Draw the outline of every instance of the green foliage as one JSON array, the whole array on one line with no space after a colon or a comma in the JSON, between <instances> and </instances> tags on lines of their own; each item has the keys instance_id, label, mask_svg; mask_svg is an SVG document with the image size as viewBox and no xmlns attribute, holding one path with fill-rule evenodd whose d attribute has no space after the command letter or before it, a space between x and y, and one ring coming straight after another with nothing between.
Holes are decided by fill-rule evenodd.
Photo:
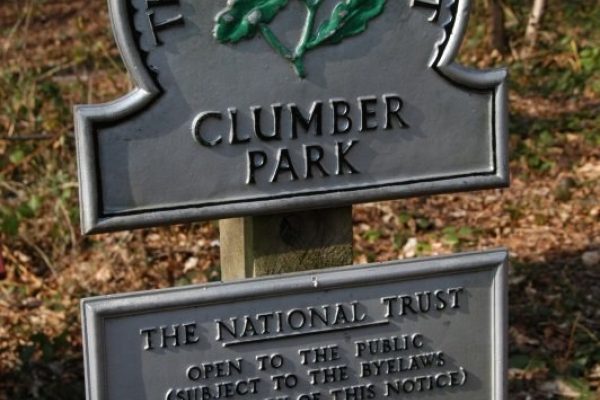
<instances>
[{"instance_id":1,"label":"green foliage","mask_svg":"<svg viewBox=\"0 0 600 400\"><path fill-rule=\"evenodd\" d=\"M18 164L19 163L23 160L25 156L25 152L22 149L18 148L16 149L10 153L9 157L9 161L14 164Z\"/></svg>"},{"instance_id":2,"label":"green foliage","mask_svg":"<svg viewBox=\"0 0 600 400\"><path fill-rule=\"evenodd\" d=\"M586 47L580 50L579 57L581 68L581 73L584 75L586 87L593 93L600 94L600 48L596 46Z\"/></svg>"},{"instance_id":3,"label":"green foliage","mask_svg":"<svg viewBox=\"0 0 600 400\"><path fill-rule=\"evenodd\" d=\"M307 48L313 48L323 44L333 44L341 42L344 39L358 34L364 31L367 27L369 21L379 15L383 10L385 0L349 0L338 3L334 8L330 18L323 22L319 27L316 32L307 43Z\"/></svg>"},{"instance_id":4,"label":"green foliage","mask_svg":"<svg viewBox=\"0 0 600 400\"><path fill-rule=\"evenodd\" d=\"M6 210L0 210L0 227L3 232L11 236L17 236L20 222L20 218L18 213L10 212Z\"/></svg>"},{"instance_id":5,"label":"green foliage","mask_svg":"<svg viewBox=\"0 0 600 400\"><path fill-rule=\"evenodd\" d=\"M598 400L597 392L590 389L590 385L588 383L585 379L577 378L571 378L566 379L566 382L569 386L577 391L579 396L577 400Z\"/></svg>"},{"instance_id":6,"label":"green foliage","mask_svg":"<svg viewBox=\"0 0 600 400\"><path fill-rule=\"evenodd\" d=\"M235 0L229 2L227 7L217 15L214 31L214 37L222 43L235 43L241 40L253 37L259 29L259 24L266 24L270 23L280 10L287 4L287 0Z\"/></svg>"},{"instance_id":7,"label":"green foliage","mask_svg":"<svg viewBox=\"0 0 600 400\"><path fill-rule=\"evenodd\" d=\"M83 382L80 376L70 374L65 371L75 369L82 370L81 359L73 353L72 344L68 339L67 332L63 333L55 337L49 337L43 333L36 333L31 336L29 344L20 347L19 356L22 368L7 377L15 383L9 389L7 395L11 398L34 398L40 400L56 400L79 399L84 398L84 391Z\"/></svg>"},{"instance_id":8,"label":"green foliage","mask_svg":"<svg viewBox=\"0 0 600 400\"><path fill-rule=\"evenodd\" d=\"M514 368L524 370L533 370L542 368L546 368L546 362L543 360L534 356L533 358L531 355L519 353L514 353L509 358L509 368Z\"/></svg>"},{"instance_id":9,"label":"green foliage","mask_svg":"<svg viewBox=\"0 0 600 400\"><path fill-rule=\"evenodd\" d=\"M12 236L17 236L21 222L22 220L35 218L41 206L41 202L39 197L33 194L31 197L23 202L17 207L13 208L0 205L0 231Z\"/></svg>"},{"instance_id":10,"label":"green foliage","mask_svg":"<svg viewBox=\"0 0 600 400\"><path fill-rule=\"evenodd\" d=\"M462 244L466 243L473 240L475 236L475 230L469 227L461 227L459 228L451 226L447 226L442 231L442 241L445 243L454 247L458 247Z\"/></svg>"},{"instance_id":11,"label":"green foliage","mask_svg":"<svg viewBox=\"0 0 600 400\"><path fill-rule=\"evenodd\" d=\"M532 170L543 172L551 170L556 164L551 155L549 150L556 144L557 140L555 131L557 128L557 121L551 120L539 120L535 121L525 120L521 120L517 117L512 120L511 132L522 136L516 141L511 153L511 159L516 160L521 159ZM567 123L566 119L560 123Z\"/></svg>"},{"instance_id":12,"label":"green foliage","mask_svg":"<svg viewBox=\"0 0 600 400\"><path fill-rule=\"evenodd\" d=\"M242 40L254 37L256 33L260 32L267 43L282 57L291 63L299 77L305 78L304 59L305 52L323 45L339 43L344 39L361 33L366 29L369 21L379 15L383 10L385 0L341 0L333 9L330 17L323 22L313 33L316 14L323 0L300 0L307 10L303 30L294 51L285 46L268 26L283 7L287 6L287 0L233 0L217 15L213 35L220 43L236 43Z\"/></svg>"},{"instance_id":13,"label":"green foliage","mask_svg":"<svg viewBox=\"0 0 600 400\"><path fill-rule=\"evenodd\" d=\"M371 229L367 231L366 231L363 236L369 243L373 243L380 239L381 235L381 233L379 230L375 229Z\"/></svg>"},{"instance_id":14,"label":"green foliage","mask_svg":"<svg viewBox=\"0 0 600 400\"><path fill-rule=\"evenodd\" d=\"M543 46L550 47L546 51L551 53L537 59L527 60L517 60L512 65L513 87L523 93L528 92L536 92L544 96L569 95L575 95L586 93L600 94L600 48L594 43L588 43L567 33L562 39L551 45L546 44Z\"/></svg>"},{"instance_id":15,"label":"green foliage","mask_svg":"<svg viewBox=\"0 0 600 400\"><path fill-rule=\"evenodd\" d=\"M425 231L430 229L433 227L433 223L428 219L424 217L417 217L415 220L417 228L420 230Z\"/></svg>"},{"instance_id":16,"label":"green foliage","mask_svg":"<svg viewBox=\"0 0 600 400\"><path fill-rule=\"evenodd\" d=\"M432 250L432 247L430 243L426 242L418 241L416 249L416 253L418 256L426 254L430 254Z\"/></svg>"}]
</instances>

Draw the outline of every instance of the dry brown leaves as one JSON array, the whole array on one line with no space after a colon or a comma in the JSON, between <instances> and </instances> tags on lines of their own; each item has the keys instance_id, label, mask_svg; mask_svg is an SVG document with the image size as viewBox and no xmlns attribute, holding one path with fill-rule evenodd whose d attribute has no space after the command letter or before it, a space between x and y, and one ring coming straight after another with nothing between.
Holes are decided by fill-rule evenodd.
<instances>
[{"instance_id":1,"label":"dry brown leaves","mask_svg":"<svg viewBox=\"0 0 600 400\"><path fill-rule=\"evenodd\" d=\"M553 132L557 139L548 151L555 165L544 172L532 170L521 157L511 162L512 183L509 189L445 195L360 205L354 208L354 244L357 263L384 261L469 250L507 247L516 263L535 263L539 275L552 274L561 282L574 282L591 295L599 297L600 267L589 254L600 249L600 149L594 148L577 132ZM79 300L85 296L133 291L204 282L218 277L219 257L218 231L214 223L127 232L82 238L67 206L77 201L73 192L66 203L47 201L40 216L23 224L15 238L0 233L0 250L7 275L0 282L0 374L17 370L23 361L18 351L32 343L32 336L41 333L50 338L66 333L69 345L80 358ZM0 5L0 29L7 34L0 37L1 67L10 71L43 68L36 76L47 74L64 89L68 104L104 101L128 92L129 84L119 65L113 65L116 49L109 36L105 2L55 0L42 2L8 0ZM576 321L562 315L555 321L530 322L516 318L510 330L511 344L521 352L536 352L541 348L559 354L567 364L575 349L567 350L573 335L600 332L600 316L591 302ZM15 207L32 193L49 198L54 196L41 177L63 171L68 178L59 185L61 190L76 189L74 155L67 163L44 167L35 173L29 171L3 183L0 193L3 204ZM522 97L513 93L510 97L512 111L528 118L559 118L583 108L595 110L600 103L597 99L578 98L557 100L538 97ZM515 300L511 312L518 315L535 301L554 309L562 303L554 282L530 282L530 276L513 272L510 283L523 307ZM550 379L548 368L511 369L511 380L530 382L535 391L541 382L546 384L541 391L550 395L570 395L563 382ZM14 124L0 114L2 134L34 133L29 123ZM52 151L73 151L59 136L71 127L49 125L48 129L59 138L47 144ZM600 365L588 372L588 380L600 388ZM84 82L87 90L80 92L68 89L72 82ZM10 143L0 141L0 156L9 151ZM522 140L532 140L514 137L511 144L513 148ZM579 268L583 256L587 269Z\"/></svg>"}]
</instances>

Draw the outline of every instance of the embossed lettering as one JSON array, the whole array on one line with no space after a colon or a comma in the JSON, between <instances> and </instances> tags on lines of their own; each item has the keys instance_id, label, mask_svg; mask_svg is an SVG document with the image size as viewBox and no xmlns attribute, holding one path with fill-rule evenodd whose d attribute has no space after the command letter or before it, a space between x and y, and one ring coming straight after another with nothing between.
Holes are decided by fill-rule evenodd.
<instances>
[{"instance_id":1,"label":"embossed lettering","mask_svg":"<svg viewBox=\"0 0 600 400\"><path fill-rule=\"evenodd\" d=\"M249 137L239 138L238 135L237 109L232 107L228 108L228 112L230 120L230 126L229 143L233 145L236 144L248 143L252 139Z\"/></svg>"},{"instance_id":2,"label":"embossed lettering","mask_svg":"<svg viewBox=\"0 0 600 400\"><path fill-rule=\"evenodd\" d=\"M274 383L274 389L277 390L287 389L291 389L297 386L298 382L298 377L294 374L284 374L280 375L275 375L271 377Z\"/></svg>"},{"instance_id":3,"label":"embossed lettering","mask_svg":"<svg viewBox=\"0 0 600 400\"><path fill-rule=\"evenodd\" d=\"M208 119L213 118L211 119L221 120L223 115L219 112L213 111L208 111L200 113L196 116L192 123L192 134L195 141L203 145L203 146L212 147L218 144L222 141L222 137L219 135L211 139L207 139L203 136L201 131L202 123Z\"/></svg>"},{"instance_id":4,"label":"embossed lettering","mask_svg":"<svg viewBox=\"0 0 600 400\"><path fill-rule=\"evenodd\" d=\"M467 378L467 373L461 366L459 369L440 373L406 378L402 379L396 379L392 381L386 381L385 384L384 396L389 397L393 395L399 396L404 394L429 391L451 387L463 386L466 382Z\"/></svg>"},{"instance_id":5,"label":"embossed lettering","mask_svg":"<svg viewBox=\"0 0 600 400\"><path fill-rule=\"evenodd\" d=\"M444 353L440 351L436 352L421 353L404 357L398 357L381 359L365 362L361 362L361 377L367 377L396 374L405 372L444 366L446 362Z\"/></svg>"},{"instance_id":6,"label":"embossed lettering","mask_svg":"<svg viewBox=\"0 0 600 400\"><path fill-rule=\"evenodd\" d=\"M298 136L298 126L299 124L306 134L314 124L314 131L316 136L322 136L322 102L318 101L313 103L312 108L309 113L309 117L305 118L302 113L295 104L290 104L289 108L291 115L291 138L295 140Z\"/></svg>"},{"instance_id":7,"label":"embossed lettering","mask_svg":"<svg viewBox=\"0 0 600 400\"><path fill-rule=\"evenodd\" d=\"M145 328L147 329L142 329L141 328L140 333L144 338L144 350L151 350L153 349L152 334L157 332L157 328Z\"/></svg>"},{"instance_id":8,"label":"embossed lettering","mask_svg":"<svg viewBox=\"0 0 600 400\"><path fill-rule=\"evenodd\" d=\"M365 385L360 385L338 388L330 390L333 400L364 400L371 399L375 398L376 394L376 388L374 384L363 384Z\"/></svg>"},{"instance_id":9,"label":"embossed lettering","mask_svg":"<svg viewBox=\"0 0 600 400\"><path fill-rule=\"evenodd\" d=\"M305 174L305 178L313 178L313 168L316 167L320 172L322 176L329 176L329 173L325 169L321 163L324 155L324 151L322 147L317 145L313 145L307 146L305 144L304 149L306 170Z\"/></svg>"},{"instance_id":10,"label":"embossed lettering","mask_svg":"<svg viewBox=\"0 0 600 400\"><path fill-rule=\"evenodd\" d=\"M367 357L371 355L393 353L405 351L411 349L420 349L423 345L423 336L418 333L410 335L394 336L387 338L380 338L368 340L355 341L356 352L355 355L359 358Z\"/></svg>"},{"instance_id":11,"label":"embossed lettering","mask_svg":"<svg viewBox=\"0 0 600 400\"><path fill-rule=\"evenodd\" d=\"M146 351L154 349L154 339L157 334L159 336L161 348L176 347L183 345L190 345L198 343L201 337L196 335L197 324L194 322L180 324L168 325L156 327L140 329L140 334L143 338L143 347Z\"/></svg>"},{"instance_id":12,"label":"embossed lettering","mask_svg":"<svg viewBox=\"0 0 600 400\"><path fill-rule=\"evenodd\" d=\"M340 366L325 367L309 370L307 372L310 378L310 383L313 385L324 384L348 380L349 377L348 372L348 367L344 365Z\"/></svg>"},{"instance_id":13,"label":"embossed lettering","mask_svg":"<svg viewBox=\"0 0 600 400\"><path fill-rule=\"evenodd\" d=\"M453 309L460 308L460 303L464 289L460 287L458 288L449 288L444 290L438 289L433 292L429 291L419 292L409 295L403 295L381 298L381 302L386 306L385 316L389 318L395 315L402 316L409 314L427 313L431 311L432 307L437 311L443 311L449 306Z\"/></svg>"},{"instance_id":14,"label":"embossed lettering","mask_svg":"<svg viewBox=\"0 0 600 400\"><path fill-rule=\"evenodd\" d=\"M434 23L438 21L439 16L441 12L442 2L441 0L412 0L411 7L418 7L430 9L434 10L434 14L429 18L429 22Z\"/></svg>"},{"instance_id":15,"label":"embossed lettering","mask_svg":"<svg viewBox=\"0 0 600 400\"><path fill-rule=\"evenodd\" d=\"M226 377L242 373L242 366L243 358L238 358L234 360L227 360L210 362L197 365L193 365L187 368L186 373L187 378L193 381L198 381L196 380L222 377Z\"/></svg>"},{"instance_id":16,"label":"embossed lettering","mask_svg":"<svg viewBox=\"0 0 600 400\"><path fill-rule=\"evenodd\" d=\"M245 315L238 317L231 317L227 320L216 320L216 341L222 341L229 339L239 339L247 337L254 337L266 335L270 333L287 333L305 329L329 327L358 324L366 320L367 315L359 302L353 302L349 304L342 303L291 309L284 312L280 311L269 313L262 313L255 315Z\"/></svg>"},{"instance_id":17,"label":"embossed lettering","mask_svg":"<svg viewBox=\"0 0 600 400\"><path fill-rule=\"evenodd\" d=\"M395 119L402 129L409 128L409 126L404 120L400 114L404 105L403 100L399 96L395 95L384 95L383 98L385 102L386 106L386 112L385 123L384 127L387 131L394 128L393 119Z\"/></svg>"},{"instance_id":18,"label":"embossed lettering","mask_svg":"<svg viewBox=\"0 0 600 400\"><path fill-rule=\"evenodd\" d=\"M285 359L279 354L272 354L270 355L256 355L256 359L258 362L258 366L259 370L264 370L268 367L275 369L279 369L284 365Z\"/></svg>"},{"instance_id":19,"label":"embossed lettering","mask_svg":"<svg viewBox=\"0 0 600 400\"><path fill-rule=\"evenodd\" d=\"M357 174L360 172L350 164L346 158L346 157L354 145L360 142L357 140L352 140L347 143L341 142L337 142L336 144L337 166L336 175L344 175L346 170L348 174Z\"/></svg>"},{"instance_id":20,"label":"embossed lettering","mask_svg":"<svg viewBox=\"0 0 600 400\"><path fill-rule=\"evenodd\" d=\"M330 102L333 112L333 127L332 134L341 134L348 133L352 128L352 121L349 115L350 111L350 105L347 101L340 99L331 99Z\"/></svg>"},{"instance_id":21,"label":"embossed lettering","mask_svg":"<svg viewBox=\"0 0 600 400\"><path fill-rule=\"evenodd\" d=\"M301 362L303 365L320 363L323 362L338 360L340 359L339 348L336 344L331 346L326 346L314 348L302 349L298 351L301 357Z\"/></svg>"},{"instance_id":22,"label":"embossed lettering","mask_svg":"<svg viewBox=\"0 0 600 400\"><path fill-rule=\"evenodd\" d=\"M249 151L247 157L247 177L246 184L256 184L255 172L265 166L267 160L267 156L265 152L261 151Z\"/></svg>"},{"instance_id":23,"label":"embossed lettering","mask_svg":"<svg viewBox=\"0 0 600 400\"><path fill-rule=\"evenodd\" d=\"M298 175L295 170L292 163L289 153L287 149L284 148L279 150L277 157L277 165L274 173L270 181L271 182L277 182L280 174L285 173L290 173L290 180L293 181L298 180Z\"/></svg>"},{"instance_id":24,"label":"embossed lettering","mask_svg":"<svg viewBox=\"0 0 600 400\"><path fill-rule=\"evenodd\" d=\"M160 40L157 35L157 32L168 28L177 25L183 24L184 20L183 15L179 14L167 19L160 21L159 22L155 21L154 11L147 11L146 13L150 29L150 33L154 46L162 44ZM179 1L163 0L156 0L152 1L148 0L147 2L148 6L159 6L164 5L177 4Z\"/></svg>"},{"instance_id":25,"label":"embossed lettering","mask_svg":"<svg viewBox=\"0 0 600 400\"><path fill-rule=\"evenodd\" d=\"M361 113L361 117L360 132L371 131L376 130L378 126L376 118L377 113L375 108L377 104L377 97L372 96L370 97L362 97L358 99Z\"/></svg>"},{"instance_id":26,"label":"embossed lettering","mask_svg":"<svg viewBox=\"0 0 600 400\"><path fill-rule=\"evenodd\" d=\"M269 134L264 133L262 127L261 122L261 118L262 108L259 106L254 106L250 108L252 113L254 124L254 132L257 137L262 140L265 141L281 140L281 122L282 104L272 104L273 122L273 132Z\"/></svg>"},{"instance_id":27,"label":"embossed lettering","mask_svg":"<svg viewBox=\"0 0 600 400\"><path fill-rule=\"evenodd\" d=\"M209 386L196 386L180 388L170 388L165 395L165 400L212 400L242 396L258 393L258 386L261 378L255 377L253 378L243 379L235 381L220 382Z\"/></svg>"}]
</instances>

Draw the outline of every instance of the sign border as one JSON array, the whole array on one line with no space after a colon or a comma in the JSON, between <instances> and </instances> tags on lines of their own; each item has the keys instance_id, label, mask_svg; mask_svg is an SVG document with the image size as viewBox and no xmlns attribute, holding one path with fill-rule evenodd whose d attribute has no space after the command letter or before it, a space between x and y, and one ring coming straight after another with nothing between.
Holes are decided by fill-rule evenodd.
<instances>
[{"instance_id":1,"label":"sign border","mask_svg":"<svg viewBox=\"0 0 600 400\"><path fill-rule=\"evenodd\" d=\"M136 48L135 34L132 29L126 0L108 0L114 35L125 65L133 81L135 89L120 99L104 104L74 106L75 130L80 188L81 226L83 234L88 234L214 219L295 211L304 209L323 208L373 201L388 200L413 196L501 187L508 186L509 178L507 148L508 147L506 69L480 70L467 69L454 62L466 29L472 0L458 0L452 5L453 21L446 27L446 37L439 45L431 67L447 80L462 88L493 93L492 117L492 142L493 170L460 175L441 176L327 190L276 195L225 202L217 200L194 204L169 207L144 208L118 213L107 213L103 211L102 198L102 184L99 173L97 133L94 126L114 124L139 112L162 94L162 90L154 81Z\"/></svg>"},{"instance_id":2,"label":"sign border","mask_svg":"<svg viewBox=\"0 0 600 400\"><path fill-rule=\"evenodd\" d=\"M337 288L346 288L368 286L382 282L401 281L466 272L490 270L494 273L492 288L491 332L492 360L492 386L493 396L489 400L507 400L508 307L507 288L508 252L504 248L490 251L457 254L449 256L389 262L282 275L274 277L164 289L83 299L81 304L85 375L87 400L107 400L106 361L103 356L105 345L103 340L104 320L110 318L219 303L228 303L250 298L261 298L319 291Z\"/></svg>"}]
</instances>

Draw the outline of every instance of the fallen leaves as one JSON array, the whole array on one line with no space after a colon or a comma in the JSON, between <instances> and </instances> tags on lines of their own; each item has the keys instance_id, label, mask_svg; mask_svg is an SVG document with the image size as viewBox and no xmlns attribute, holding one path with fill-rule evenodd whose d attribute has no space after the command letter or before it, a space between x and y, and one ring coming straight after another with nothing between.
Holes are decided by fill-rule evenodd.
<instances>
[{"instance_id":1,"label":"fallen leaves","mask_svg":"<svg viewBox=\"0 0 600 400\"><path fill-rule=\"evenodd\" d=\"M24 213L34 217L6 219L5 230L14 230L15 236L0 232L0 298L0 395L17 387L60 394L61 387L82 387L79 299L85 296L133 291L216 280L220 269L218 230L214 222L81 238L77 233L76 182L69 110L70 104L113 99L132 88L118 60L116 49L108 31L107 9L103 3L60 0L45 2L11 0L0 5L0 28L8 32L15 26L18 33L0 37L3 59L1 88L7 111L0 114L0 128L8 134L36 134L40 123L54 139L23 147L0 140L2 169L10 165L0 180L0 206L12 212L27 204ZM535 77L532 86L511 91L511 188L359 205L353 211L356 264L506 246L511 254L510 291L511 399L591 397L600 391L600 157L600 146L594 145L599 128L600 99L587 96L546 96L533 90ZM57 95L40 98L41 85ZM567 19L556 28L567 29ZM569 376L587 380L574 382Z\"/></svg>"}]
</instances>

